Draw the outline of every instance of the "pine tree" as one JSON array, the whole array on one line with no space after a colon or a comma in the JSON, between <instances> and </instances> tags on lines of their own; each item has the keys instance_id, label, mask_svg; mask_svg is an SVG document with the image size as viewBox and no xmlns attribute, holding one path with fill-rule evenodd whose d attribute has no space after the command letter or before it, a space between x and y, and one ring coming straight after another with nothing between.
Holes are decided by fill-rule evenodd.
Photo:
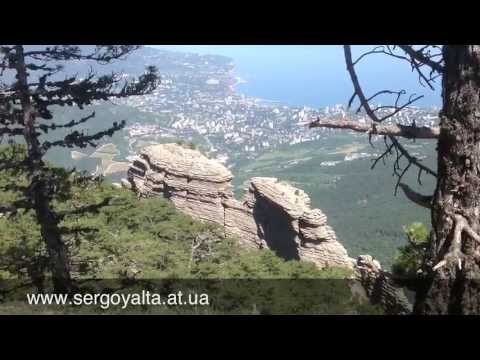
<instances>
[{"instance_id":1,"label":"pine tree","mask_svg":"<svg viewBox=\"0 0 480 360\"><path fill-rule=\"evenodd\" d=\"M68 251L62 236L62 230L59 225L63 217L52 208L52 201L60 194L62 180L54 170L45 163L45 156L52 148L66 148L96 146L98 140L111 135L125 126L125 120L114 122L110 127L90 135L75 128L96 118L94 111L85 117L62 124L57 124L51 107L58 106L74 106L82 109L96 101L101 101L151 93L160 82L156 67L147 67L143 75L134 80L127 81L122 79L119 74L99 75L92 70L82 79L78 75L68 76L59 80L66 64L81 61L99 64L109 64L117 60L123 59L140 47L132 45L98 45L88 50L79 46L67 45L46 46L27 49L22 45L0 47L0 75L6 79L10 73L15 77L8 83L2 81L0 85L0 137L7 138L9 142L23 142L27 149L26 157L19 163L17 155L5 160L0 165L0 170L15 168L23 168L28 175L28 185L21 188L22 198L16 201L13 207L0 209L0 212L16 212L19 208L33 210L41 230L41 235L48 251L49 265L55 292L67 293L72 291L72 284ZM55 140L45 140L42 135L53 132L58 129L69 129L70 133Z\"/></svg>"}]
</instances>

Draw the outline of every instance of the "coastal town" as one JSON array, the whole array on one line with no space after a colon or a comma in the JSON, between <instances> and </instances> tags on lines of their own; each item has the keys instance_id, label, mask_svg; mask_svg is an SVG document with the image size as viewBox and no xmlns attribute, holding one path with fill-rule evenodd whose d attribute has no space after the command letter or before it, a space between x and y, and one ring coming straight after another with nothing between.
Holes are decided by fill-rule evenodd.
<instances>
[{"instance_id":1,"label":"coastal town","mask_svg":"<svg viewBox=\"0 0 480 360\"><path fill-rule=\"evenodd\" d=\"M161 63L157 65L162 71L162 83L153 94L140 97L128 98L123 104L157 115L162 120L157 123L147 123L131 122L127 129L129 139L147 139L154 142L166 138L177 138L191 140L202 138L206 152L224 159L230 154L241 153L250 158L263 151L284 144L294 144L318 140L337 131L330 129L308 129L307 122L318 117L341 118L347 117L363 122L368 121L366 115L348 110L344 105L339 104L320 109L305 107L294 107L246 96L236 91L235 86L242 80L235 76L235 69L232 60L221 56L204 56L192 54L168 52L169 58L163 57ZM437 121L438 109L426 109L411 107L399 112L389 120L407 126L415 120L417 126L433 126ZM387 110L380 110L379 116L383 115ZM145 61L155 61L155 57L151 57Z\"/></svg>"},{"instance_id":2,"label":"coastal town","mask_svg":"<svg viewBox=\"0 0 480 360\"><path fill-rule=\"evenodd\" d=\"M337 135L340 130L320 128L308 129L309 122L319 117L334 119L348 118L362 123L369 122L368 117L362 112L358 113L342 104L338 104L317 109L306 107L298 107L247 96L236 88L243 80L236 75L233 60L224 56L210 55L202 55L145 48L132 57L120 70L125 78L139 76L146 63L157 66L161 74L161 84L152 94L118 100L118 104L149 116L145 118L129 116L121 141L115 140L114 145L118 147L121 155L115 156L114 161L131 161L143 147L149 144L180 141L193 145L212 157L233 168L239 159L252 160L265 152L283 145L291 145L321 140ZM437 115L439 109L429 108L407 107L388 120L403 125L410 125L414 121L417 126L433 126L438 122ZM367 153L349 154L347 161L369 156ZM351 132L352 140L365 138L364 134ZM381 117L391 110L382 108L377 113ZM335 164L327 162L324 166L331 166ZM383 140L374 138L373 142Z\"/></svg>"}]
</instances>

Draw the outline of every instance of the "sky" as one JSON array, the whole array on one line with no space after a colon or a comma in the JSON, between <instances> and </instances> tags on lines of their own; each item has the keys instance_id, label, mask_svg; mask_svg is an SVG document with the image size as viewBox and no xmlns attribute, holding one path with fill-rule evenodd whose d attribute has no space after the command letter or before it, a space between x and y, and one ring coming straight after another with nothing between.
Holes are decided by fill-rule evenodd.
<instances>
[{"instance_id":1,"label":"sky","mask_svg":"<svg viewBox=\"0 0 480 360\"><path fill-rule=\"evenodd\" d=\"M157 48L175 51L192 52L202 54L214 54L227 56L233 59L236 66L236 74L246 80L246 84L239 86L238 90L248 95L270 100L276 100L292 105L301 106L305 105L316 108L339 104L346 104L352 93L353 88L346 68L342 46L328 45L150 45ZM417 74L412 72L409 63L383 55L375 54L365 58L356 66L361 84L367 96L384 89L396 90L406 90L408 95L412 93L425 96L416 104L420 106L440 106L440 83L437 84L435 92L419 85ZM365 51L375 46L352 46L352 51L354 59ZM386 104L388 99L379 99Z\"/></svg>"}]
</instances>

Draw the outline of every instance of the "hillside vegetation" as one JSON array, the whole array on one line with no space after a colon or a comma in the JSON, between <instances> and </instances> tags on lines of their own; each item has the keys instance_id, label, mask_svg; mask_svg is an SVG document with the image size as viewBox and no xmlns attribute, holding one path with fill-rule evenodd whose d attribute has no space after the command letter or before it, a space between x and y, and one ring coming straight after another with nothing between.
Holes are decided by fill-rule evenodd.
<instances>
[{"instance_id":1,"label":"hillside vegetation","mask_svg":"<svg viewBox=\"0 0 480 360\"><path fill-rule=\"evenodd\" d=\"M233 151L228 151L237 198L243 197L243 183L254 176L276 177L288 181L305 191L311 197L313 207L320 208L328 217L328 222L336 232L339 239L353 257L363 254L370 254L381 261L382 265L389 268L392 264L396 248L406 244L402 226L415 222L429 223L429 212L407 201L401 191L394 197L395 179L393 175L392 160L385 165L380 162L374 170L370 169L374 155L382 151L382 138L374 139L374 148L370 147L367 136L336 132L311 142L291 145L285 145L265 151L252 160L247 154ZM160 125L169 128L170 122L167 116L143 112L130 106L101 104L92 106L91 110L97 113L98 121L91 123L85 130L93 132L104 128L106 124L119 119L127 119L127 127L135 123ZM119 154L112 159L116 161L127 161L125 157L139 152L141 148L151 144L170 142L184 142L195 145L197 149L207 154L209 146L205 143L205 139L198 135L183 139L173 136L146 135L134 141L128 136L128 131L124 129L102 143L114 143ZM100 160L89 156L95 149L79 149L88 156L73 160L69 151L50 151L47 156L54 164L67 168L74 167L78 170L94 171ZM419 140L405 144L415 155L426 156L425 163L435 169L434 145ZM404 180L419 192L427 194L433 192L434 184L433 179L423 175L421 187L414 172L407 172ZM87 115L91 111L58 108L54 113L60 123L67 122L72 119ZM127 176L123 171L108 176L107 181L119 182L121 178ZM353 156L366 153L371 156L344 161L347 156Z\"/></svg>"},{"instance_id":2,"label":"hillside vegetation","mask_svg":"<svg viewBox=\"0 0 480 360\"><path fill-rule=\"evenodd\" d=\"M243 196L243 183L254 176L272 176L289 182L305 191L311 198L313 207L319 208L327 215L329 224L335 231L339 240L347 249L350 256L354 257L364 254L370 254L379 260L387 269L392 265L397 247L406 245L406 238L403 230L404 226L414 222L429 223L429 212L407 200L401 190L394 196L396 178L392 176L393 170L392 160L388 160L386 164L380 162L374 170L370 169L374 155L380 153L383 145L380 137L374 147L370 146L366 137L361 137L346 133L340 133L311 143L288 145L266 152L253 161L242 161L233 170L237 197ZM432 194L434 187L434 178L422 176L422 185L417 184L417 174L413 171L406 174L404 181L422 194ZM406 145L415 147L412 152L426 156L425 163L434 168L434 145L418 141ZM346 155L366 154L364 158L345 161Z\"/></svg>"},{"instance_id":3,"label":"hillside vegetation","mask_svg":"<svg viewBox=\"0 0 480 360\"><path fill-rule=\"evenodd\" d=\"M87 180L76 173L70 174L60 168L51 168L64 180L61 195L55 200L55 207L64 217L62 223L63 236L69 247L72 259L72 275L80 285L82 280L101 279L110 279L118 284L140 279L154 283L160 279L258 279L244 290L237 284L230 286L227 298L231 299L233 290L235 305L226 308L224 301L217 302L219 307L210 308L207 312L251 311L251 296L256 295L255 304L263 304L266 312L296 313L300 312L331 313L368 312L377 310L355 300L345 280L318 280L323 279L344 279L352 275L344 269L333 269L319 270L311 263L283 260L270 251L248 251L238 247L235 239L225 238L220 228L195 221L188 216L178 213L169 201L160 198L138 199L133 192L115 187L102 181ZM9 291L13 283L22 285L31 291L43 291L49 288L47 254L32 212L20 210L16 213L4 213L0 218L0 277L5 305L0 305L0 311L30 312L17 302L12 304ZM0 204L12 204L20 195L8 189L12 183L20 184L25 181L24 175L11 171L0 173ZM279 283L293 279L310 279L320 286L301 286L296 290L290 289L292 284L278 286L273 279L281 279ZM285 302L279 301L278 292L297 291L296 295L290 294ZM310 293L303 296L307 301L300 306L302 296L298 297L298 291L303 292L309 288ZM69 308L44 311L79 312ZM3 149L2 156L12 150Z\"/></svg>"}]
</instances>

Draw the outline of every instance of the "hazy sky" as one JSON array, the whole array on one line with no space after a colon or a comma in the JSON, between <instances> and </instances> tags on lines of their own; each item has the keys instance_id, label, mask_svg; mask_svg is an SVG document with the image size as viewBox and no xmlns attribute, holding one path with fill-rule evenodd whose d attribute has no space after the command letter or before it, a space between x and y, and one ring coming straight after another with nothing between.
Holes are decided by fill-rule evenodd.
<instances>
[{"instance_id":1,"label":"hazy sky","mask_svg":"<svg viewBox=\"0 0 480 360\"><path fill-rule=\"evenodd\" d=\"M321 107L338 103L347 103L352 93L352 86L346 69L342 46L323 45L165 45L153 45L159 48L176 51L194 52L201 54L215 54L227 56L235 60L237 74L249 81L246 85L238 88L250 95L273 100L278 100L297 105L306 105L316 107ZM367 96L383 89L399 90L405 89L408 94L414 93L426 96L416 105L423 106L440 105L440 82L436 87L435 92L419 85L417 75L413 73L408 63L383 55L375 54L361 61L358 66L358 74ZM354 58L374 46L353 46L352 50Z\"/></svg>"}]
</instances>

